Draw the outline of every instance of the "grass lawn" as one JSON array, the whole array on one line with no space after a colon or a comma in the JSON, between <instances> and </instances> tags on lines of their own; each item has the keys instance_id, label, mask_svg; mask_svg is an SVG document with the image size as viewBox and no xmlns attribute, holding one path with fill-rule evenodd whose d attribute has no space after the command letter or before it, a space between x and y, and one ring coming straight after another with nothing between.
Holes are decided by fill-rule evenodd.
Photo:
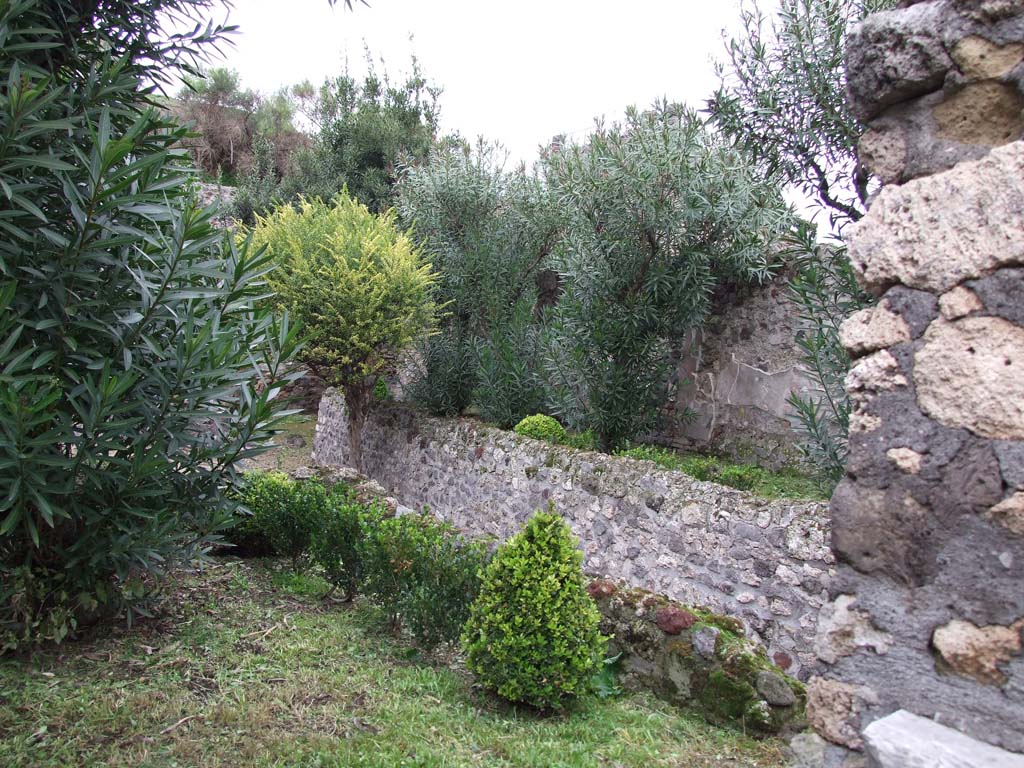
<instances>
[{"instance_id":1,"label":"grass lawn","mask_svg":"<svg viewBox=\"0 0 1024 768\"><path fill-rule=\"evenodd\" d=\"M474 688L470 677L459 666L419 660L411 647L382 628L380 614L370 605L345 606L320 600L324 585L319 579L274 572L274 562L223 560L172 577L160 614L129 629L119 625L78 642L24 657L0 659L0 766L306 766L310 767L394 766L639 766L784 766L780 741L754 741L737 732L708 726L698 715L682 712L647 695L585 700L568 716L546 717L508 706Z\"/></svg>"},{"instance_id":2,"label":"grass lawn","mask_svg":"<svg viewBox=\"0 0 1024 768\"><path fill-rule=\"evenodd\" d=\"M695 454L682 454L668 448L650 445L635 445L616 453L618 455L653 462L664 469L681 472L702 481L708 481L750 492L754 495L769 499L826 500L831 496L831 489L824 487L821 480L800 473L792 469L775 471L752 465L733 463L719 458Z\"/></svg>"},{"instance_id":3,"label":"grass lawn","mask_svg":"<svg viewBox=\"0 0 1024 768\"><path fill-rule=\"evenodd\" d=\"M246 469L259 469L267 471L276 471L289 472L295 469L312 464L311 456L315 435L317 418L315 414L300 413L287 417L281 425L283 432L274 439L275 447L260 455L246 462Z\"/></svg>"}]
</instances>

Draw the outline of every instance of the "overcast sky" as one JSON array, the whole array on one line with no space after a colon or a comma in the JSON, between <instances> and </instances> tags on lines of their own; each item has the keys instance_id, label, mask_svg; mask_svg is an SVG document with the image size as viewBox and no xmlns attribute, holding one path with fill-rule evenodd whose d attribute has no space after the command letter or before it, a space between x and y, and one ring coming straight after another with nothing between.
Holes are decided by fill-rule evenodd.
<instances>
[{"instance_id":1,"label":"overcast sky","mask_svg":"<svg viewBox=\"0 0 1024 768\"><path fill-rule=\"evenodd\" d=\"M243 85L266 92L307 79L318 85L324 77L341 72L347 57L352 73L363 74L364 42L375 55L383 56L393 78L408 71L411 54L416 55L426 76L445 89L440 99L443 131L457 131L470 140L480 135L504 143L513 160L534 160L537 146L560 132L584 138L598 115L617 120L628 105L646 106L663 97L700 108L717 84L712 60L724 54L723 29L736 29L739 0L373 0L348 12L341 1L332 9L326 0L237 0L228 18L241 28L223 62L241 73Z\"/></svg>"}]
</instances>

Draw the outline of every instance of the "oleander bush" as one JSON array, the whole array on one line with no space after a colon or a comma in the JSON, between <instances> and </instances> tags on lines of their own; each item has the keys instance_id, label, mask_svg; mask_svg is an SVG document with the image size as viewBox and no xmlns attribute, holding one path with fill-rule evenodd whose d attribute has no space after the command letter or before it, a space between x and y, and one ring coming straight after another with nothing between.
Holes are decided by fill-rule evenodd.
<instances>
[{"instance_id":1,"label":"oleander bush","mask_svg":"<svg viewBox=\"0 0 1024 768\"><path fill-rule=\"evenodd\" d=\"M0 106L0 186L3 203L0 245L0 651L69 636L84 625L121 612L128 617L143 610L170 565L210 549L232 522L241 461L266 449L282 414L281 388L292 376L288 369L297 344L295 330L260 304L273 262L245 240L239 242L211 226L212 211L196 209L192 176L178 147L187 134L161 110L160 92L183 74L196 74L204 51L222 39L227 28L205 23L212 0L112 0L100 4L63 0L14 0L0 4L0 80L5 84Z\"/></svg>"},{"instance_id":2,"label":"oleander bush","mask_svg":"<svg viewBox=\"0 0 1024 768\"><path fill-rule=\"evenodd\" d=\"M472 392L472 401L481 419L508 429L531 414L545 410L548 405L546 380L541 366L543 337L543 328L533 321L531 305L522 300L517 308L501 326L493 328L489 335L478 343L476 363L476 385Z\"/></svg>"},{"instance_id":3,"label":"oleander bush","mask_svg":"<svg viewBox=\"0 0 1024 768\"><path fill-rule=\"evenodd\" d=\"M445 308L440 334L429 338L419 356L422 361L412 392L415 401L435 415L456 415L473 405L485 419L509 426L543 405L542 361L538 353L538 331L530 316L542 303L540 280L550 265L551 252L557 237L557 217L549 190L540 177L521 167L507 170L502 147L481 141L473 150L454 141L433 149L427 163L405 163L397 187L396 207L404 224L411 227L438 273L435 297Z\"/></svg>"},{"instance_id":4,"label":"oleander bush","mask_svg":"<svg viewBox=\"0 0 1024 768\"><path fill-rule=\"evenodd\" d=\"M543 710L562 710L576 697L589 691L595 674L601 669L606 640L598 630L600 616L592 599L585 590L581 552L565 521L551 510L536 513L521 531L501 546L484 572L480 594L473 606L461 640L469 668L484 687L513 702L522 702Z\"/></svg>"},{"instance_id":5,"label":"oleander bush","mask_svg":"<svg viewBox=\"0 0 1024 768\"><path fill-rule=\"evenodd\" d=\"M459 415L471 405L473 391L478 386L477 365L478 353L475 340L456 324L449 324L434 335L419 342L412 357L416 367L416 375L408 387L409 399L419 407L436 416L450 417Z\"/></svg>"},{"instance_id":6,"label":"oleander bush","mask_svg":"<svg viewBox=\"0 0 1024 768\"><path fill-rule=\"evenodd\" d=\"M573 427L592 427L603 451L610 452L656 427L661 409L670 393L671 349L668 340L680 339L705 321L716 289L724 285L763 284L772 277L775 266L771 248L792 221L776 184L766 182L747 153L725 142L691 110L678 104L659 103L649 110L628 109L624 123L598 127L586 142L551 154L546 163L548 181L562 211L562 232L553 257L565 287L554 311L547 367L552 378L554 413Z\"/></svg>"},{"instance_id":7,"label":"oleander bush","mask_svg":"<svg viewBox=\"0 0 1024 768\"><path fill-rule=\"evenodd\" d=\"M568 434L563 426L553 417L542 414L536 414L522 419L514 428L514 432L520 435L557 444L567 443Z\"/></svg>"}]
</instances>

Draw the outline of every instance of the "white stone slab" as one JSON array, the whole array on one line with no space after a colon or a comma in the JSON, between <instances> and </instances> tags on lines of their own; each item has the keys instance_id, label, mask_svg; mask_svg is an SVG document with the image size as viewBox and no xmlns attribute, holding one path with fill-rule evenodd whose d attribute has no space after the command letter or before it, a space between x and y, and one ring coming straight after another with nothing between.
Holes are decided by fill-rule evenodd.
<instances>
[{"instance_id":1,"label":"white stone slab","mask_svg":"<svg viewBox=\"0 0 1024 768\"><path fill-rule=\"evenodd\" d=\"M863 732L867 752L880 768L1024 768L1024 755L1009 752L966 736L960 732L904 710L900 710L870 724Z\"/></svg>"}]
</instances>

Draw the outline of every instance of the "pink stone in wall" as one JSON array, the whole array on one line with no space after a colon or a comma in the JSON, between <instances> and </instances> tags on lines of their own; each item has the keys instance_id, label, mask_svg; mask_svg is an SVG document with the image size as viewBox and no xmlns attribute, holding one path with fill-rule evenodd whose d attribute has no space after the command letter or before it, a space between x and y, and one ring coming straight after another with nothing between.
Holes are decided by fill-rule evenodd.
<instances>
[{"instance_id":1,"label":"pink stone in wall","mask_svg":"<svg viewBox=\"0 0 1024 768\"><path fill-rule=\"evenodd\" d=\"M778 651L773 654L773 660L777 666L784 671L788 670L792 665L793 661L790 655L782 651Z\"/></svg>"},{"instance_id":2,"label":"pink stone in wall","mask_svg":"<svg viewBox=\"0 0 1024 768\"><path fill-rule=\"evenodd\" d=\"M676 635L694 625L698 620L696 616L688 611L671 605L659 609L655 618L657 625L667 634Z\"/></svg>"},{"instance_id":3,"label":"pink stone in wall","mask_svg":"<svg viewBox=\"0 0 1024 768\"><path fill-rule=\"evenodd\" d=\"M605 579L598 579L591 582L587 587L587 591L591 598L596 600L602 598L606 598L615 594L617 590L617 586L609 580Z\"/></svg>"}]
</instances>

